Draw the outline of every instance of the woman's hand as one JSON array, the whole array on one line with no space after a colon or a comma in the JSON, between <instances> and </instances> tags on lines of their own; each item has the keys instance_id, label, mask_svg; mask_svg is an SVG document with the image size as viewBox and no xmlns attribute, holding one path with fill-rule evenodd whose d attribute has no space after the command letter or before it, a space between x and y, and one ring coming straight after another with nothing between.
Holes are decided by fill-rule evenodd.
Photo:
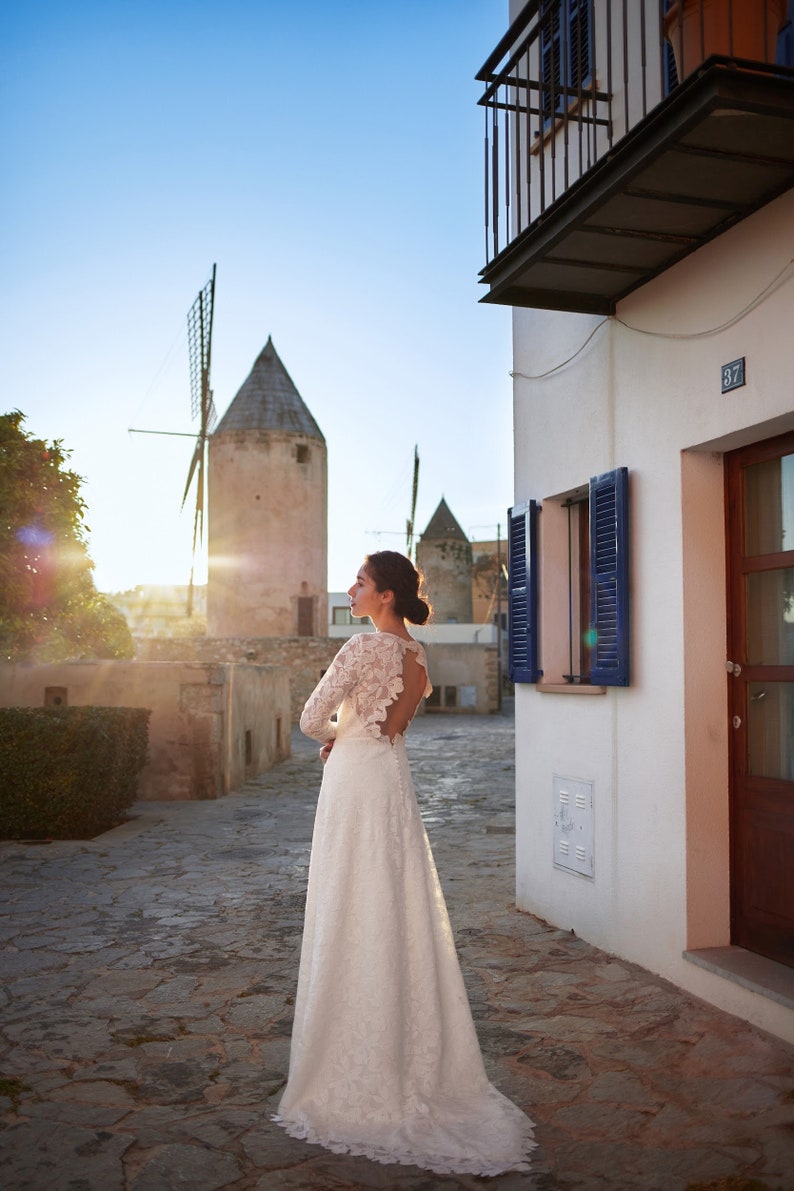
<instances>
[{"instance_id":1,"label":"woman's hand","mask_svg":"<svg viewBox=\"0 0 794 1191\"><path fill-rule=\"evenodd\" d=\"M323 745L320 751L320 757L324 765L326 763L333 747L335 741L331 740Z\"/></svg>"}]
</instances>

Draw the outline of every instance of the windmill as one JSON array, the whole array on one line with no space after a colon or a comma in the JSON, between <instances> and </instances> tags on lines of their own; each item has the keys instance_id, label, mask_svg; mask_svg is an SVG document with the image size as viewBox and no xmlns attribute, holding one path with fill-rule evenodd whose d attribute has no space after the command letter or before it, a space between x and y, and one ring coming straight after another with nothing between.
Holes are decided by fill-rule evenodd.
<instances>
[{"instance_id":1,"label":"windmill","mask_svg":"<svg viewBox=\"0 0 794 1191\"><path fill-rule=\"evenodd\" d=\"M192 616L195 561L197 544L203 540L206 483L205 478L207 440L217 418L210 382L211 353L216 267L213 263L211 278L199 292L187 316L191 398L191 416L199 419L199 426L182 502L184 508L195 476L197 478L192 543L191 569L187 601L187 615Z\"/></svg>"},{"instance_id":2,"label":"windmill","mask_svg":"<svg viewBox=\"0 0 794 1191\"><path fill-rule=\"evenodd\" d=\"M211 348L216 270L216 264L213 264L211 277L200 291L187 316L188 342L191 397L191 416L200 420L197 434L182 432L130 429L129 433L155 434L195 438L195 447L189 470L181 507L184 509L194 477L197 477L196 501L193 528L191 567L186 610L188 617L192 616L195 563L197 544L203 540L205 497L205 470L207 441L217 417L210 382Z\"/></svg>"}]
</instances>

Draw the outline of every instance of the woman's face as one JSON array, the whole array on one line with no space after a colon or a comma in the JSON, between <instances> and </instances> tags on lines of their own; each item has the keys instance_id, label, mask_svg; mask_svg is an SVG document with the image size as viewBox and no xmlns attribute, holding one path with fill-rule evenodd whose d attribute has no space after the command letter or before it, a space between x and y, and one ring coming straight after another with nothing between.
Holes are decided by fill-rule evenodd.
<instances>
[{"instance_id":1,"label":"woman's face","mask_svg":"<svg viewBox=\"0 0 794 1191\"><path fill-rule=\"evenodd\" d=\"M373 615L383 608L382 593L378 592L374 581L368 573L364 564L359 570L355 581L347 593L350 598L350 609L352 615L359 618Z\"/></svg>"}]
</instances>

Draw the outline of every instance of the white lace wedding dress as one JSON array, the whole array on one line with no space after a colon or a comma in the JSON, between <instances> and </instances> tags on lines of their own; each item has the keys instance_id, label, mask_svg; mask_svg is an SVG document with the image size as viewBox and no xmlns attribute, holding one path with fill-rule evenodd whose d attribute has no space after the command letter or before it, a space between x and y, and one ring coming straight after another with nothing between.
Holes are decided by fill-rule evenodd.
<instances>
[{"instance_id":1,"label":"white lace wedding dress","mask_svg":"<svg viewBox=\"0 0 794 1191\"><path fill-rule=\"evenodd\" d=\"M416 799L402 732L390 739L390 724L410 722L416 707L405 708L408 665L421 665L426 695L431 691L422 645L384 632L358 634L346 642L305 706L300 729L320 741L336 740L323 775L314 829L288 1082L275 1120L297 1138L386 1163L414 1164L435 1172L492 1175L529 1168L528 1153L534 1146L531 1120L487 1080L454 945L443 895ZM329 718L339 710L337 725Z\"/></svg>"}]
</instances>

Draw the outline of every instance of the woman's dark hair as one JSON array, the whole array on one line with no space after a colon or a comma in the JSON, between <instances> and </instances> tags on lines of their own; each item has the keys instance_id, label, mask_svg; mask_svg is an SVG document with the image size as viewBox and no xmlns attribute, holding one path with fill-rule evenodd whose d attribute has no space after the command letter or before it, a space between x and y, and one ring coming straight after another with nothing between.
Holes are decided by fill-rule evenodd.
<instances>
[{"instance_id":1,"label":"woman's dark hair","mask_svg":"<svg viewBox=\"0 0 794 1191\"><path fill-rule=\"evenodd\" d=\"M418 594L422 581L422 576L407 557L398 552L385 550L366 555L365 566L379 592L392 591L395 597L394 608L396 614L414 624L425 624L433 610L428 602Z\"/></svg>"}]
</instances>

